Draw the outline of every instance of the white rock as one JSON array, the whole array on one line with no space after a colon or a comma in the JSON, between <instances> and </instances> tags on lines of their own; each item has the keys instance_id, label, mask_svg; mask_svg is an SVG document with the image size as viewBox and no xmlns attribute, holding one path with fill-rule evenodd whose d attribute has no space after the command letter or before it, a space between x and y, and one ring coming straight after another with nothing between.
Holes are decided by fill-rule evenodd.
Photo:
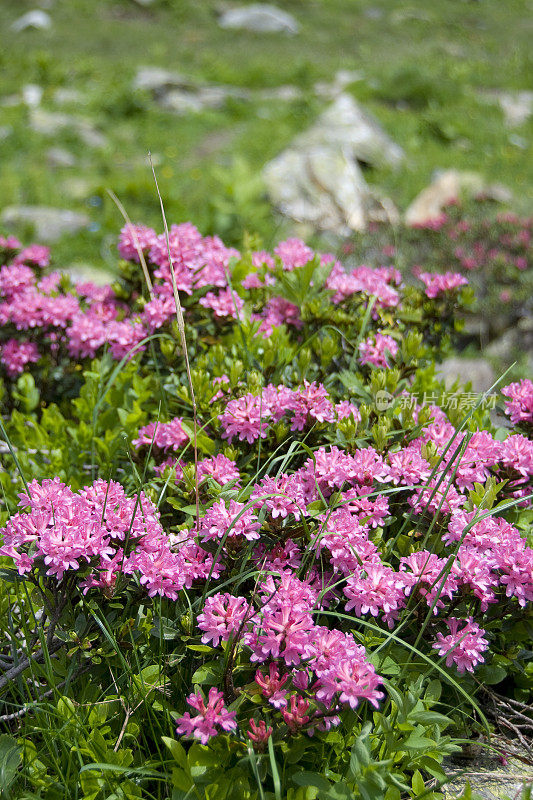
<instances>
[{"instance_id":1,"label":"white rock","mask_svg":"<svg viewBox=\"0 0 533 800\"><path fill-rule=\"evenodd\" d=\"M54 242L66 234L73 234L89 226L91 221L87 215L69 210L42 206L8 206L3 211L1 216L2 224L7 228L12 229L29 225L33 226L36 239L40 242L47 243Z\"/></svg>"},{"instance_id":2,"label":"white rock","mask_svg":"<svg viewBox=\"0 0 533 800\"><path fill-rule=\"evenodd\" d=\"M58 105L76 105L84 103L84 95L79 90L67 88L61 88L61 87L55 90L53 98L55 103Z\"/></svg>"},{"instance_id":3,"label":"white rock","mask_svg":"<svg viewBox=\"0 0 533 800\"><path fill-rule=\"evenodd\" d=\"M398 214L391 201L381 198L366 183L358 162L396 166L403 157L403 152L385 133L375 120L371 117L347 94L341 94L310 129L297 136L289 147L265 166L263 174L271 200L280 212L296 222L340 235L346 235L355 230L365 230L369 222L374 220L398 222Z\"/></svg>"},{"instance_id":4,"label":"white rock","mask_svg":"<svg viewBox=\"0 0 533 800\"><path fill-rule=\"evenodd\" d=\"M52 20L49 14L40 9L36 9L29 11L14 21L10 27L15 32L20 32L29 28L42 29L46 29L50 28L52 24Z\"/></svg>"},{"instance_id":5,"label":"white rock","mask_svg":"<svg viewBox=\"0 0 533 800\"><path fill-rule=\"evenodd\" d=\"M302 148L319 145L338 151L342 150L352 159L377 167L386 166L397 167L405 157L402 149L394 143L375 119L347 93L342 93L336 99L322 114L311 128L298 136L290 147Z\"/></svg>"},{"instance_id":6,"label":"white rock","mask_svg":"<svg viewBox=\"0 0 533 800\"><path fill-rule=\"evenodd\" d=\"M461 387L466 383L470 382L472 385L472 391L479 393L485 392L492 387L495 380L494 370L488 361L482 358L471 358L465 359L457 357L450 357L437 366L437 375L443 379L447 388L449 388L458 380Z\"/></svg>"},{"instance_id":7,"label":"white rock","mask_svg":"<svg viewBox=\"0 0 533 800\"><path fill-rule=\"evenodd\" d=\"M169 71L162 68L150 66L145 66L138 69L136 76L133 82L133 88L136 89L158 92L172 87L185 88L183 87L191 88L191 82L187 77L180 73Z\"/></svg>"},{"instance_id":8,"label":"white rock","mask_svg":"<svg viewBox=\"0 0 533 800\"><path fill-rule=\"evenodd\" d=\"M49 112L42 109L32 109L30 116L30 127L35 131L47 136L54 136L58 131L71 128L88 147L102 148L108 145L108 139L87 120L70 115L62 113Z\"/></svg>"},{"instance_id":9,"label":"white rock","mask_svg":"<svg viewBox=\"0 0 533 800\"><path fill-rule=\"evenodd\" d=\"M477 173L452 170L438 171L433 181L415 198L406 211L404 216L405 222L408 226L423 224L439 218L447 204L459 198L464 194L473 195L482 193L490 198L500 202L509 202L513 197L507 188L498 184L490 185L485 183L484 179Z\"/></svg>"},{"instance_id":10,"label":"white rock","mask_svg":"<svg viewBox=\"0 0 533 800\"><path fill-rule=\"evenodd\" d=\"M99 268L88 264L76 262L69 267L60 271L69 276L73 283L83 283L90 282L100 286L104 286L112 283L117 279L117 275L104 269Z\"/></svg>"},{"instance_id":11,"label":"white rock","mask_svg":"<svg viewBox=\"0 0 533 800\"><path fill-rule=\"evenodd\" d=\"M39 106L41 102L43 94L43 89L41 86L34 84L28 84L23 87L22 92L22 97L23 101L27 106L35 108Z\"/></svg>"},{"instance_id":12,"label":"white rock","mask_svg":"<svg viewBox=\"0 0 533 800\"><path fill-rule=\"evenodd\" d=\"M257 33L270 33L281 32L295 34L299 32L299 24L292 15L272 5L256 3L246 6L238 7L227 10L219 17L219 24L222 28L241 29Z\"/></svg>"},{"instance_id":13,"label":"white rock","mask_svg":"<svg viewBox=\"0 0 533 800\"><path fill-rule=\"evenodd\" d=\"M505 122L508 127L516 127L521 125L528 120L533 113L533 91L525 91L509 92L497 90L482 91L481 97L493 103L498 103L504 115Z\"/></svg>"},{"instance_id":14,"label":"white rock","mask_svg":"<svg viewBox=\"0 0 533 800\"><path fill-rule=\"evenodd\" d=\"M345 152L327 147L317 146L303 150L288 149L266 166L263 173L268 192L274 205L282 214L300 225L309 226L314 230L329 231L337 235L346 236L352 232L365 230L369 221L386 219L391 222L398 222L397 213L392 205L382 202L366 183L357 161Z\"/></svg>"},{"instance_id":15,"label":"white rock","mask_svg":"<svg viewBox=\"0 0 533 800\"><path fill-rule=\"evenodd\" d=\"M69 168L75 166L76 160L73 154L69 151L63 148L57 147L53 147L48 150L46 154L48 164L52 167Z\"/></svg>"}]
</instances>

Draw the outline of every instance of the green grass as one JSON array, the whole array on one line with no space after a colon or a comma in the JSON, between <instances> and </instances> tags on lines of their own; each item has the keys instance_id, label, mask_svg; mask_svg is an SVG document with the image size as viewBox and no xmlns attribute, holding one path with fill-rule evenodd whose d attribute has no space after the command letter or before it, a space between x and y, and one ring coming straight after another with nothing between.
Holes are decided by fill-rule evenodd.
<instances>
[{"instance_id":1,"label":"green grass","mask_svg":"<svg viewBox=\"0 0 533 800\"><path fill-rule=\"evenodd\" d=\"M16 93L28 82L44 87L43 109L80 115L90 119L110 139L107 149L87 149L74 134L64 131L49 139L28 128L28 110L22 105L2 108L2 125L12 126L12 133L0 143L2 154L2 207L11 204L45 204L89 211L96 230L58 244L57 261L85 260L96 265L111 259L113 243L122 219L104 191L108 186L118 194L133 220L159 226L159 208L146 158L148 149L159 157L159 178L170 221L191 219L205 231L217 230L232 240L246 227L253 230L258 203L251 201L236 209L234 217L221 223L219 206L232 192L214 174L216 164L229 166L236 153L246 159L252 177L328 104L311 90L316 81L331 80L338 69L359 69L365 78L350 87L355 97L364 102L407 153L406 165L396 172L369 170L368 181L381 187L401 209L429 182L433 169L445 167L474 170L508 185L515 195L517 211L527 212L533 199L533 161L528 150L533 120L512 131L506 129L500 108L481 99L481 89L529 89L533 62L530 52L532 4L523 0L486 0L482 2L414 0L406 4L390 0L288 0L280 4L298 18L302 31L295 37L220 30L216 17L217 0L156 0L151 8L142 8L132 0L57 0L49 12L54 22L51 30L11 33L9 23L35 4L29 0L2 0L3 24L0 33L0 97ZM130 90L139 65L153 65L183 72L197 79L254 88L293 84L303 89L303 99L290 103L230 102L221 110L180 117L160 110L148 95ZM64 146L76 156L78 165L71 169L47 167L45 152L52 146ZM83 104L60 107L54 101L56 88L71 88L82 92ZM275 221L257 225L266 237L274 235ZM379 20L368 15L369 8L382 10Z\"/></svg>"}]
</instances>

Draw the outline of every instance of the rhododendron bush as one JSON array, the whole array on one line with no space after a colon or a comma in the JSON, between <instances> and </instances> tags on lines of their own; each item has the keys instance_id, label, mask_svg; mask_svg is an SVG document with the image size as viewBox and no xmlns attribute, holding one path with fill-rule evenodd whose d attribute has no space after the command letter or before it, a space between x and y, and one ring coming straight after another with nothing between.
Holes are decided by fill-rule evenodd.
<instances>
[{"instance_id":1,"label":"rhododendron bush","mask_svg":"<svg viewBox=\"0 0 533 800\"><path fill-rule=\"evenodd\" d=\"M13 796L227 798L437 797L445 777L441 759L458 748L452 737L487 731L482 688L494 684L521 700L533 689L530 658L533 552L528 539L533 478L533 384L527 379L501 385L491 393L501 412L497 428L491 420L488 397L477 396L468 408L444 402L433 364L454 342L456 312L468 299L465 276L419 270L420 286L406 286L396 268L358 266L348 272L333 256L317 254L296 238L279 243L270 254L247 240L242 254L184 224L171 227L169 241L146 227L126 227L119 238L120 278L114 287L75 283L52 269L48 249L2 239L6 264L0 271L5 456L1 480L4 496L0 550L4 644L0 652L2 713L11 748ZM178 328L175 287L183 310L188 364Z\"/></svg>"}]
</instances>

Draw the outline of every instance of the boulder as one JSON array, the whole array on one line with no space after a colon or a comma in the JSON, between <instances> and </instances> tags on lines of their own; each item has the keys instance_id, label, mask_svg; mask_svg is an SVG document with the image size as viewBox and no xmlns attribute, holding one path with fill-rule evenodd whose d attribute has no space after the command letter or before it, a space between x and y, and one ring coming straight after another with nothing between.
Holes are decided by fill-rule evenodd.
<instances>
[{"instance_id":1,"label":"boulder","mask_svg":"<svg viewBox=\"0 0 533 800\"><path fill-rule=\"evenodd\" d=\"M180 73L169 71L156 67L141 67L138 71L133 83L133 88L137 90L150 91L160 108L182 114L222 107L228 98L248 100L252 97L252 93L247 90L224 85L202 83Z\"/></svg>"},{"instance_id":2,"label":"boulder","mask_svg":"<svg viewBox=\"0 0 533 800\"><path fill-rule=\"evenodd\" d=\"M483 358L468 358L450 357L437 366L437 375L443 379L447 388L449 388L458 380L461 387L466 383L470 382L472 386L472 391L476 393L482 393L490 389L496 379L493 369L489 362Z\"/></svg>"},{"instance_id":3,"label":"boulder","mask_svg":"<svg viewBox=\"0 0 533 800\"><path fill-rule=\"evenodd\" d=\"M1 217L2 223L6 228L15 230L29 225L33 227L36 240L43 243L50 243L56 241L66 234L73 234L90 226L90 220L87 215L69 210L42 206L8 206L3 211Z\"/></svg>"},{"instance_id":4,"label":"boulder","mask_svg":"<svg viewBox=\"0 0 533 800\"><path fill-rule=\"evenodd\" d=\"M504 116L505 123L509 128L518 127L527 121L533 113L533 91L529 91L525 90L521 91L511 92L496 90L492 90L483 92L482 97L490 102L499 104Z\"/></svg>"},{"instance_id":5,"label":"boulder","mask_svg":"<svg viewBox=\"0 0 533 800\"><path fill-rule=\"evenodd\" d=\"M478 173L465 172L452 169L437 172L430 185L423 190L412 202L406 211L404 217L406 224L412 226L421 225L439 218L448 204L466 194L472 196L480 194L500 202L508 202L512 199L512 195L506 187L498 184L488 185Z\"/></svg>"},{"instance_id":6,"label":"boulder","mask_svg":"<svg viewBox=\"0 0 533 800\"><path fill-rule=\"evenodd\" d=\"M31 108L35 108L39 106L41 102L44 90L41 86L34 84L26 84L22 90L22 100L24 104Z\"/></svg>"},{"instance_id":7,"label":"boulder","mask_svg":"<svg viewBox=\"0 0 533 800\"><path fill-rule=\"evenodd\" d=\"M69 168L75 166L76 160L73 154L69 151L60 147L54 147L47 150L46 155L47 162L50 167L57 168Z\"/></svg>"},{"instance_id":8,"label":"boulder","mask_svg":"<svg viewBox=\"0 0 533 800\"><path fill-rule=\"evenodd\" d=\"M61 272L69 276L72 282L77 283L84 283L88 282L96 284L98 286L104 286L112 283L117 279L117 275L107 270L99 268L89 264L81 263L76 262L69 267L62 269Z\"/></svg>"},{"instance_id":9,"label":"boulder","mask_svg":"<svg viewBox=\"0 0 533 800\"><path fill-rule=\"evenodd\" d=\"M50 28L52 24L52 20L49 14L40 9L33 9L24 14L12 23L10 27L13 32L20 32L30 28L39 29L46 29Z\"/></svg>"},{"instance_id":10,"label":"boulder","mask_svg":"<svg viewBox=\"0 0 533 800\"><path fill-rule=\"evenodd\" d=\"M263 174L271 200L280 212L295 222L310 226L316 230L330 231L341 236L366 229L368 222L376 220L396 223L399 217L392 203L379 197L366 183L358 162L395 166L401 161L403 154L400 148L392 142L377 123L348 95L342 93L309 130L299 135L288 148L265 166Z\"/></svg>"},{"instance_id":11,"label":"boulder","mask_svg":"<svg viewBox=\"0 0 533 800\"><path fill-rule=\"evenodd\" d=\"M30 127L35 131L47 136L55 136L59 131L69 129L73 130L88 147L103 148L107 146L108 142L107 137L103 134L90 122L86 119L67 114L46 111L43 109L37 108L31 110L30 117Z\"/></svg>"},{"instance_id":12,"label":"boulder","mask_svg":"<svg viewBox=\"0 0 533 800\"><path fill-rule=\"evenodd\" d=\"M258 3L245 6L232 8L223 12L219 18L219 25L223 28L247 30L256 33L273 33L280 32L290 34L296 34L299 30L299 24L292 15L272 5Z\"/></svg>"}]
</instances>

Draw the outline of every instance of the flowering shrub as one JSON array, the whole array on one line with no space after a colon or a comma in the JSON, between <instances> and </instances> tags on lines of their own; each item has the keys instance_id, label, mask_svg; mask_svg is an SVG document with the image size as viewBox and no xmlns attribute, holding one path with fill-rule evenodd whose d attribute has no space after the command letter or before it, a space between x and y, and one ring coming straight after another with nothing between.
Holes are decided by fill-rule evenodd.
<instances>
[{"instance_id":1,"label":"flowering shrub","mask_svg":"<svg viewBox=\"0 0 533 800\"><path fill-rule=\"evenodd\" d=\"M122 279L112 289L73 285L59 275L39 276L49 252L4 239L8 265L2 269L5 405L13 414L3 422L7 446L0 550L5 647L0 648L1 688L15 767L11 780L21 798L26 783L43 796L137 797L306 798L441 796L423 781L444 780L441 761L457 747L443 731L483 722L474 686L507 681L508 691L533 690L527 666L533 586L533 551L527 538L533 479L530 380L503 387L501 403L510 427L495 429L481 399L469 413L423 400L439 388L431 361L450 344L466 278L419 273L423 287L404 286L396 269L360 266L347 273L332 256L320 256L296 238L280 243L272 254L252 247L240 254L187 224L170 228L169 246L185 320L190 368L188 375L177 327L172 274L165 239L144 226L121 231ZM72 399L46 400L66 376L72 377ZM45 733L49 716L62 720L62 736L51 745ZM147 262L151 286L142 288L139 249ZM20 676L29 677L24 695L20 693Z\"/></svg>"},{"instance_id":2,"label":"flowering shrub","mask_svg":"<svg viewBox=\"0 0 533 800\"><path fill-rule=\"evenodd\" d=\"M474 291L476 301L471 310L482 324L483 344L520 323L525 323L524 331L529 331L528 323L533 309L531 299L533 294L532 251L532 218L522 218L510 213L494 213L492 204L483 195L470 202L453 201L444 211L440 217L414 227L402 227L393 231L386 225L375 225L369 233L346 245L344 249L358 259L362 253L376 253L375 260L378 264L402 264L404 274L413 273L417 279L424 280L424 267L430 263L432 270L441 273L435 284L435 276L429 280L430 292L442 281L457 280L448 274L458 272L466 278ZM463 340L479 344L479 337L470 337L466 329Z\"/></svg>"}]
</instances>

